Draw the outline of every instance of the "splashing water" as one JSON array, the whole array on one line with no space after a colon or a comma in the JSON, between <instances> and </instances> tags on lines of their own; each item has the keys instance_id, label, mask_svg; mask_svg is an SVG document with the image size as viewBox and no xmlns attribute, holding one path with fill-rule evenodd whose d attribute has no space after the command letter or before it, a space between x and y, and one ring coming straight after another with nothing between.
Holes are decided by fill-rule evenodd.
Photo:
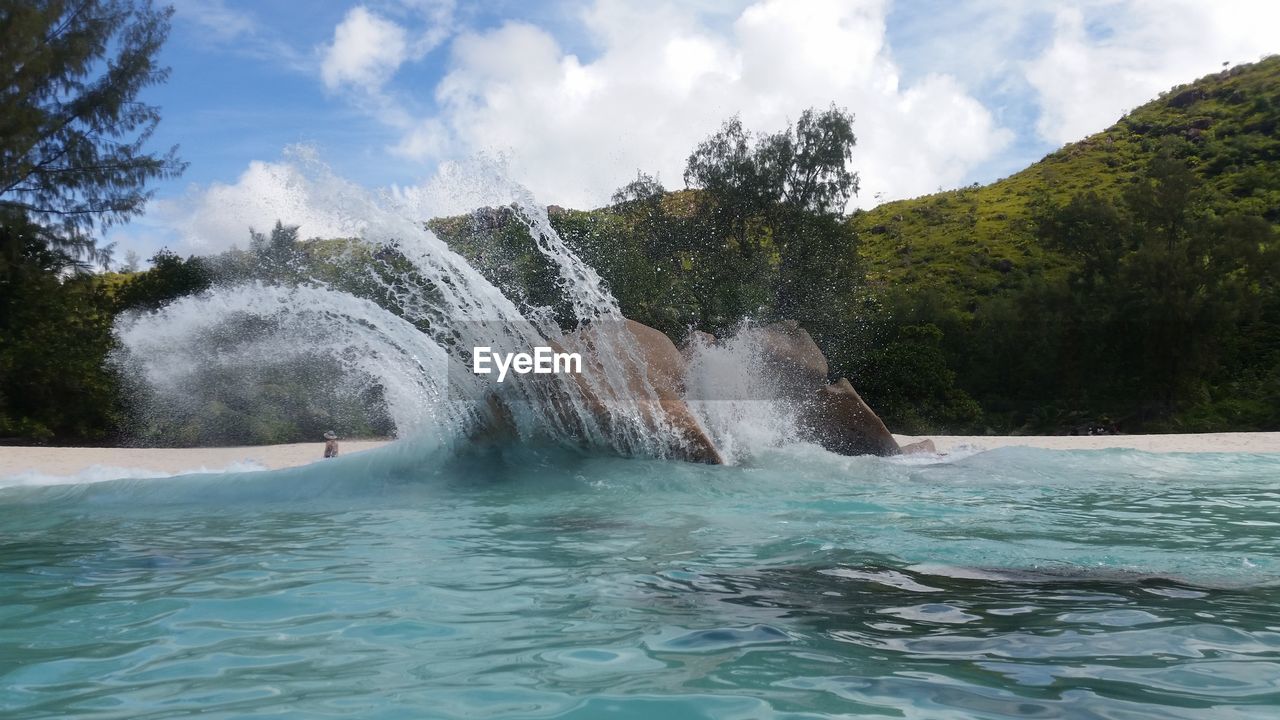
<instances>
[{"instance_id":1,"label":"splashing water","mask_svg":"<svg viewBox=\"0 0 1280 720\"><path fill-rule=\"evenodd\" d=\"M595 446L619 453L662 457L669 453L672 432L628 334L597 331L590 338L600 372L582 373L578 382L556 375L544 382L498 383L468 371L470 348L487 346L503 352L527 351L550 341L564 343L566 338L548 308L521 308L417 220L425 210L414 194L375 195L338 177L308 152L295 150L289 190L297 207L319 208L326 227L336 227L373 250L367 276L385 302L379 304L317 282L292 288L256 283L222 287L178 301L155 313L129 315L119 322L120 364L141 379L151 395L180 406L188 389L210 368L251 368L294 358L322 355L338 362L353 385L380 388L399 434L427 435L448 443L499 420L492 397L522 439L541 437L570 444ZM461 179L472 184L472 198L508 208L527 229L537 249L553 263L559 274L558 288L572 311L570 326L598 328L621 327L624 317L597 273L569 250L552 227L544 210L525 189L506 179L496 164L478 159ZM250 319L264 331L249 333L236 329ZM618 368L640 368L640 382Z\"/></svg>"},{"instance_id":2,"label":"splashing water","mask_svg":"<svg viewBox=\"0 0 1280 720\"><path fill-rule=\"evenodd\" d=\"M320 353L343 365L354 384L378 384L398 429L416 440L282 471L191 474L161 480L140 472L56 484L45 478L0 479L0 716L126 718L289 716L572 718L1067 717L1272 718L1280 705L1280 569L1278 455L1053 451L1018 448L911 458L843 457L797 442L793 409L770 398L758 333L687 347L686 400L734 468L617 457L613 453L662 456L661 428L646 413L654 388L605 372L586 386L494 385L465 370L465 349L480 344L513 349L565 337L550 313L515 303L412 218L430 217L412 193L376 198L302 156L292 192L334 226L378 250L368 276L380 303L318 283L291 288L260 283L223 287L126 320L118 327L127 367L158 394L177 402L207 373ZM598 276L565 247L527 194L484 165L473 170L476 205L513 205L538 247L555 264L573 321L600 326L621 318ZM511 408L518 435L560 441L480 447L458 441L483 422L494 392ZM636 349L605 337L601 356L622 364ZM604 419L586 409L584 391L605 402ZM584 442L613 452L594 454L565 450Z\"/></svg>"},{"instance_id":3,"label":"splashing water","mask_svg":"<svg viewBox=\"0 0 1280 720\"><path fill-rule=\"evenodd\" d=\"M279 471L0 489L0 716L30 718L308 717L539 718L817 718L858 716L926 718L1273 718L1280 703L1280 660L1277 456L1061 452L1012 448L922 464L896 459L834 456L810 445L756 451L749 465L734 467L590 456L537 446L507 446L506 455L414 454L421 443L396 443L380 451Z\"/></svg>"},{"instance_id":4,"label":"splashing water","mask_svg":"<svg viewBox=\"0 0 1280 720\"><path fill-rule=\"evenodd\" d=\"M745 322L734 336L713 343L697 336L692 338L686 350L689 359L686 393L691 409L708 432L729 464L739 464L762 452L795 442L797 435L796 408L776 397L776 390L765 367L761 334L741 331L752 326Z\"/></svg>"}]
</instances>

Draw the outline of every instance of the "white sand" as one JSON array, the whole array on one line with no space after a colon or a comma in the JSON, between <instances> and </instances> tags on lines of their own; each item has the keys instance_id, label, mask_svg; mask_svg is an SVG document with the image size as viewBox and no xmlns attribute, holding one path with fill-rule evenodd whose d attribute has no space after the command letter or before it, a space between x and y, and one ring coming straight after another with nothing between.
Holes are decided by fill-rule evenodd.
<instances>
[{"instance_id":1,"label":"white sand","mask_svg":"<svg viewBox=\"0 0 1280 720\"><path fill-rule=\"evenodd\" d=\"M53 476L74 475L94 466L166 473L174 473L204 470L213 471L235 467L276 469L302 465L323 459L323 442L265 446L200 448L145 448L17 447L0 446L0 477L29 473ZM387 441L341 441L340 454L345 455L386 445Z\"/></svg>"},{"instance_id":2,"label":"white sand","mask_svg":"<svg viewBox=\"0 0 1280 720\"><path fill-rule=\"evenodd\" d=\"M163 473L259 468L275 469L302 465L322 459L323 443L311 443L249 447L158 449L46 447L0 447L0 477L30 474L49 476L72 476L94 467ZM1053 449L1086 449L1129 448L1151 452L1229 452L1280 453L1280 432L1264 433L1233 433L1091 436L930 436L939 452L950 452L962 446L986 449L1014 446L1024 446ZM386 445L387 441L342 441L341 452L345 455ZM898 435L898 441L904 444L924 438Z\"/></svg>"},{"instance_id":3,"label":"white sand","mask_svg":"<svg viewBox=\"0 0 1280 720\"><path fill-rule=\"evenodd\" d=\"M961 446L969 446L984 449L1018 446L1065 450L1093 450L1113 448L1127 448L1151 452L1223 452L1280 453L1280 432L1250 433L1171 434L1095 436L927 436L915 437L900 435L895 436L902 445L929 437L939 452L950 452Z\"/></svg>"}]
</instances>

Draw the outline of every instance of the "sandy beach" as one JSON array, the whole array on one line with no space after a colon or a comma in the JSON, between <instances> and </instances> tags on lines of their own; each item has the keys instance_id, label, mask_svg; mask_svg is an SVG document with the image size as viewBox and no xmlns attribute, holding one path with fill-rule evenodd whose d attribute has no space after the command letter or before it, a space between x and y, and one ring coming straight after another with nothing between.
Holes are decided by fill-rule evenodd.
<instances>
[{"instance_id":1,"label":"sandy beach","mask_svg":"<svg viewBox=\"0 0 1280 720\"><path fill-rule=\"evenodd\" d=\"M1236 433L1172 434L1089 436L917 436L894 435L902 445L929 438L940 453L946 453L965 446L987 449L1015 446L1021 446L1061 450L1097 450L1113 448L1125 448L1151 452L1223 452L1280 453L1280 432L1242 432Z\"/></svg>"},{"instance_id":2,"label":"sandy beach","mask_svg":"<svg viewBox=\"0 0 1280 720\"><path fill-rule=\"evenodd\" d=\"M102 475L118 469L166 474L185 472L262 469L276 469L303 465L323 459L323 443L301 443L265 446L194 448L99 448L20 446L0 446L0 477L28 474L51 476L76 475L92 468L100 469ZM383 446L389 442L384 440L342 441L340 454L347 455Z\"/></svg>"},{"instance_id":3,"label":"sandy beach","mask_svg":"<svg viewBox=\"0 0 1280 720\"><path fill-rule=\"evenodd\" d=\"M33 475L61 477L77 475L91 470L104 475L117 470L127 470L130 475L141 473L171 474L187 472L262 469L275 469L304 465L321 459L323 448L321 442L267 446L200 448L100 448L13 446L0 447L0 476ZM1014 446L1024 446L1059 450L1127 448L1150 452L1225 452L1280 453L1280 432L1263 433L1224 433L1098 436L928 436L942 454L964 447L987 449ZM347 455L384 446L389 440L343 441L342 454ZM910 443L925 437L897 435L899 443Z\"/></svg>"}]
</instances>

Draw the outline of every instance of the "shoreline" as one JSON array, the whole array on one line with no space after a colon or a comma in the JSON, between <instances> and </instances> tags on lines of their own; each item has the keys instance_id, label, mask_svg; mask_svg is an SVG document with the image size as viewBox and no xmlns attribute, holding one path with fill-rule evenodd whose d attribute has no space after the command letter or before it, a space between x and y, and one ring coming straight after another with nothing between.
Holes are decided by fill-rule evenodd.
<instances>
[{"instance_id":1,"label":"shoreline","mask_svg":"<svg viewBox=\"0 0 1280 720\"><path fill-rule=\"evenodd\" d=\"M263 469L273 470L306 465L323 459L323 442L229 447L160 448L9 446L0 447L0 478L32 474L44 476L72 476L100 467L104 473L110 470L127 470L133 474L144 473L165 474ZM340 442L340 454L344 456L384 446L392 440L351 440Z\"/></svg>"},{"instance_id":2,"label":"shoreline","mask_svg":"<svg viewBox=\"0 0 1280 720\"><path fill-rule=\"evenodd\" d=\"M263 446L188 448L148 448L0 446L0 478L32 475L58 477L75 476L94 469L106 473L118 470L128 472L123 474L171 474L208 471L266 469L271 470L305 465L322 460L323 443L299 443ZM939 453L951 453L961 448L990 449L1017 446L1057 450L1098 450L1120 448L1159 453L1182 452L1280 453L1280 432L1239 432L1231 433L1082 436L895 436L902 445L924 439L933 440ZM342 456L383 447L392 440L352 440L341 442Z\"/></svg>"},{"instance_id":3,"label":"shoreline","mask_svg":"<svg viewBox=\"0 0 1280 720\"><path fill-rule=\"evenodd\" d=\"M1019 446L1055 450L1085 450L1128 449L1157 453L1210 453L1223 452L1246 453L1280 453L1280 432L1225 432L1221 433L1150 434L1079 436L972 436L924 435L920 436L894 435L901 445L930 438L939 453L950 453L962 447L972 447L986 450Z\"/></svg>"}]
</instances>

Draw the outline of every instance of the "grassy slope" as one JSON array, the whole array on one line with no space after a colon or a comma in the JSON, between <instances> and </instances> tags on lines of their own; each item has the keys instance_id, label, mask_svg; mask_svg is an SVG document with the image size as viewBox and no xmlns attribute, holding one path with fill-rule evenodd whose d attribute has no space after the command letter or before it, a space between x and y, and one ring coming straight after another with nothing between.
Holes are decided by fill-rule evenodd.
<instances>
[{"instance_id":1,"label":"grassy slope","mask_svg":"<svg viewBox=\"0 0 1280 720\"><path fill-rule=\"evenodd\" d=\"M861 250L871 282L911 290L940 290L953 306L971 310L982 298L1018 284L1025 273L1061 272L1065 261L1039 246L1030 217L1032 199L1044 194L1059 203L1090 189L1104 195L1117 195L1135 178L1158 147L1172 138L1182 143L1181 151L1205 180L1211 194L1210 205L1214 212L1248 211L1265 215L1272 223L1280 223L1280 57L1271 57L1258 63L1240 66L1175 88L1134 111L1107 130L1068 145L1022 171L994 183L885 204L850 218L861 237Z\"/></svg>"}]
</instances>

